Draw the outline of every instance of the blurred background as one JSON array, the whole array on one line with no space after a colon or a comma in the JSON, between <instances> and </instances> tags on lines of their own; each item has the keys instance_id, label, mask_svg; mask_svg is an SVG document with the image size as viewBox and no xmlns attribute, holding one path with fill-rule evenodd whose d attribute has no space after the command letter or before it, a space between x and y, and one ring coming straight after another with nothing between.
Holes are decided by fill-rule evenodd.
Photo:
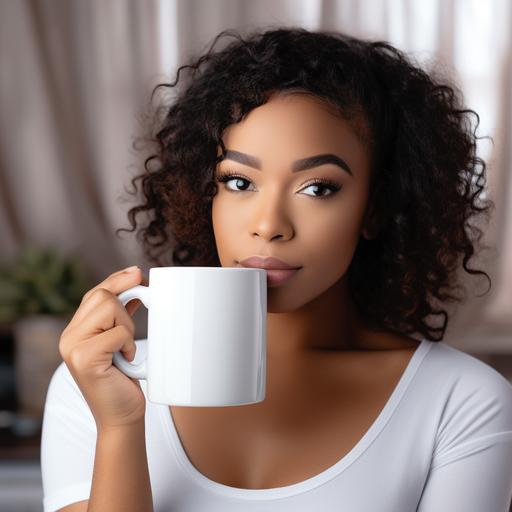
<instances>
[{"instance_id":1,"label":"blurred background","mask_svg":"<svg viewBox=\"0 0 512 512\"><path fill-rule=\"evenodd\" d=\"M479 113L479 155L487 161L488 187L484 194L497 204L491 222L484 226L486 248L472 264L485 269L492 279L492 290L483 296L488 281L462 274L468 290L468 301L452 309L452 317L444 341L489 363L512 382L512 1L503 0L180 0L0 0L0 509L7 511L42 511L42 494L39 465L40 424L48 381L61 360L57 347L60 334L86 291L114 271L137 263L147 277L150 266L132 232L115 236L115 229L129 226L126 213L135 200L127 194L131 178L141 172L144 155L132 148L133 141L146 131L145 118L154 85L175 79L176 68L188 59L205 51L217 33L230 27L244 33L260 27L299 26L312 30L336 30L360 37L386 40L408 53L421 64L450 78L464 92L467 107ZM142 306L134 316L137 338L146 337L146 310Z\"/></svg>"}]
</instances>

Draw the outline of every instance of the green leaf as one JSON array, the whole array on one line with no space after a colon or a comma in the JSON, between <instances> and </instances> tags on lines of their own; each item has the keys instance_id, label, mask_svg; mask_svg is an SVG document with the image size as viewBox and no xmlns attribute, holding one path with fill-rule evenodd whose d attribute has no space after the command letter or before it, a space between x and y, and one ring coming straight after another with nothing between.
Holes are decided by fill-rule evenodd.
<instances>
[{"instance_id":1,"label":"green leaf","mask_svg":"<svg viewBox=\"0 0 512 512\"><path fill-rule=\"evenodd\" d=\"M0 323L10 323L23 316L42 313L59 315L70 314L76 310L83 296L93 285L79 256L75 255L67 256L53 249L39 247L32 244L24 246L12 261L0 261Z\"/></svg>"}]
</instances>

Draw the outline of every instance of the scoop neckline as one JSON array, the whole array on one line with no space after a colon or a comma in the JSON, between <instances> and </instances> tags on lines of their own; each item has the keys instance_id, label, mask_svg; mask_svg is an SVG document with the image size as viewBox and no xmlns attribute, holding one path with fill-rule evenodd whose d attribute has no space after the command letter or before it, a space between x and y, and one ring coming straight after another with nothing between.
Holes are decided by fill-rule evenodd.
<instances>
[{"instance_id":1,"label":"scoop neckline","mask_svg":"<svg viewBox=\"0 0 512 512\"><path fill-rule=\"evenodd\" d=\"M373 443L390 419L410 384L423 359L434 343L424 338L420 342L409 361L390 397L373 423L351 450L335 463L320 473L297 483L278 487L259 489L250 489L234 487L217 482L203 475L192 463L188 457L177 432L171 410L168 405L160 404L155 404L159 409L161 421L168 441L171 446L180 465L189 476L203 487L211 491L233 498L253 500L267 500L292 496L308 491L320 486L333 478L345 470L364 453L369 446Z\"/></svg>"}]
</instances>

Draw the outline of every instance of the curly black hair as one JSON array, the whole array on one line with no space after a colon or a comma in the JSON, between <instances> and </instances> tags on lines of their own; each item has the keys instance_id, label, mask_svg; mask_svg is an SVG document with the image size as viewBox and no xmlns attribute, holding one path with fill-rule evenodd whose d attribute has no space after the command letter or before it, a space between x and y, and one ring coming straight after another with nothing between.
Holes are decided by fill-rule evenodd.
<instances>
[{"instance_id":1,"label":"curly black hair","mask_svg":"<svg viewBox=\"0 0 512 512\"><path fill-rule=\"evenodd\" d=\"M225 30L217 35L205 53L178 68L175 83L160 83L153 89L152 102L156 91L167 92L177 86L175 97L156 108L148 137L142 139L151 144L151 155L144 160L144 172L131 180L134 195L137 191L136 180L141 180L143 202L128 211L131 230L123 228L116 230L133 232L137 226L136 216L141 212L148 212L148 222L139 229L137 238L142 240L145 256L156 265L221 266L217 253L211 217L211 201L217 191L214 172L223 155L218 155L219 146L226 151L221 136L226 126L240 121L253 109L265 103L272 92L291 93L301 91L319 98L352 123L367 143L371 161L370 203L373 211L374 227L371 239L361 237L348 270L349 291L356 307L367 326L399 333L416 333L433 341L442 341L449 317L442 304L464 300L454 291L464 289L459 282L460 257L466 273L485 275L491 283L487 272L467 267L483 231L468 221L485 214L487 220L494 203L480 195L486 184L486 164L477 154L478 113L462 106L463 95L453 81L440 78L435 70L424 71L413 58L384 41L365 40L332 31L311 31L297 27L266 28L243 37L235 30ZM235 39L214 52L217 41L225 36ZM436 315L443 318L441 326L431 323ZM476 116L476 126L472 125L470 115ZM181 71L190 71L180 80ZM364 118L364 126L356 120Z\"/></svg>"}]
</instances>

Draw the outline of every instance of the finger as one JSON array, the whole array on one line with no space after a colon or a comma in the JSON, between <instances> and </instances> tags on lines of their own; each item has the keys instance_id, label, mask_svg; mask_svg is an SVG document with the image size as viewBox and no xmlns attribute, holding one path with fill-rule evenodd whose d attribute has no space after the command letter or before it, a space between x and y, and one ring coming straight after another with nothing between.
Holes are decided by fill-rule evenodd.
<instances>
[{"instance_id":1,"label":"finger","mask_svg":"<svg viewBox=\"0 0 512 512\"><path fill-rule=\"evenodd\" d=\"M138 299L134 299L125 305L125 307L129 315L132 317L139 307L141 303L142 302Z\"/></svg>"},{"instance_id":2,"label":"finger","mask_svg":"<svg viewBox=\"0 0 512 512\"><path fill-rule=\"evenodd\" d=\"M101 300L101 296L95 295L95 292L101 288L111 292L116 295L140 283L142 276L140 269L134 272L122 272L111 276L88 292L84 297L81 304L68 325L64 331L67 331L75 328L89 312L97 306L97 301ZM95 300L91 300L94 296Z\"/></svg>"},{"instance_id":3,"label":"finger","mask_svg":"<svg viewBox=\"0 0 512 512\"><path fill-rule=\"evenodd\" d=\"M60 340L59 347L61 351L61 355L65 358L72 348L82 343L87 342L92 338L119 325L124 325L133 335L135 330L135 326L133 321L126 309L112 293L105 289L99 289L89 298L88 305L91 309L82 317L81 321L67 327Z\"/></svg>"},{"instance_id":4,"label":"finger","mask_svg":"<svg viewBox=\"0 0 512 512\"><path fill-rule=\"evenodd\" d=\"M133 268L129 267L128 269L124 269L116 272L110 275L105 279L93 288L84 294L82 301L83 302L87 301L90 296L96 289L101 288L105 288L112 292L117 294L124 290L120 288L118 292L113 289L119 281L118 279L120 276L135 275L143 275L139 267Z\"/></svg>"},{"instance_id":5,"label":"finger","mask_svg":"<svg viewBox=\"0 0 512 512\"><path fill-rule=\"evenodd\" d=\"M112 365L112 356L113 352L120 351L131 361L136 352L136 346L130 331L125 325L119 325L96 336L87 343L81 343L70 350L69 359L70 365L74 368L86 369L98 376L108 370Z\"/></svg>"}]
</instances>

